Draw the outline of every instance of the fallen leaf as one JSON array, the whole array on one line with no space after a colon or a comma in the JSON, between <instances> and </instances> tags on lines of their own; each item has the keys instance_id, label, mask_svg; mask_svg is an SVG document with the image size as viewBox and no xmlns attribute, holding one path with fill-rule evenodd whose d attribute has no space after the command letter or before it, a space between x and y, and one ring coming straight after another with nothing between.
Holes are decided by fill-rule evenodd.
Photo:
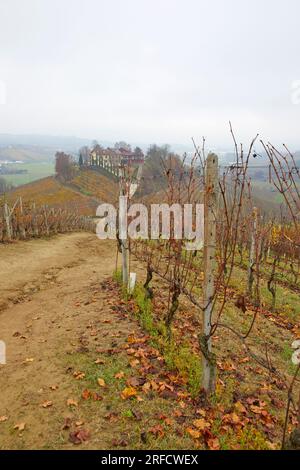
<instances>
[{"instance_id":1,"label":"fallen leaf","mask_svg":"<svg viewBox=\"0 0 300 470\"><path fill-rule=\"evenodd\" d=\"M107 414L103 417L110 422L117 422L119 418L119 415L116 413L112 412Z\"/></svg>"},{"instance_id":2,"label":"fallen leaf","mask_svg":"<svg viewBox=\"0 0 300 470\"><path fill-rule=\"evenodd\" d=\"M234 404L236 410L241 413L247 413L247 411L244 405L240 402L236 402L235 405Z\"/></svg>"},{"instance_id":3,"label":"fallen leaf","mask_svg":"<svg viewBox=\"0 0 300 470\"><path fill-rule=\"evenodd\" d=\"M19 423L15 425L14 428L15 429L17 429L19 431L23 431L25 429L26 423Z\"/></svg>"},{"instance_id":4,"label":"fallen leaf","mask_svg":"<svg viewBox=\"0 0 300 470\"><path fill-rule=\"evenodd\" d=\"M174 424L174 420L170 418L168 418L168 417L164 419L164 423L168 426L173 426Z\"/></svg>"},{"instance_id":5,"label":"fallen leaf","mask_svg":"<svg viewBox=\"0 0 300 470\"><path fill-rule=\"evenodd\" d=\"M67 401L67 406L72 407L70 406L78 407L78 402L72 398L69 398Z\"/></svg>"},{"instance_id":6,"label":"fallen leaf","mask_svg":"<svg viewBox=\"0 0 300 470\"><path fill-rule=\"evenodd\" d=\"M76 379L77 380L81 380L85 377L85 373L80 371L75 371L73 374L73 375Z\"/></svg>"},{"instance_id":7,"label":"fallen leaf","mask_svg":"<svg viewBox=\"0 0 300 470\"><path fill-rule=\"evenodd\" d=\"M104 387L106 386L106 384L104 380L105 379L99 378L98 377L97 381L99 385L99 386Z\"/></svg>"},{"instance_id":8,"label":"fallen leaf","mask_svg":"<svg viewBox=\"0 0 300 470\"><path fill-rule=\"evenodd\" d=\"M191 437L195 439L196 439L200 438L201 434L199 431L195 430L192 428L187 428L186 430Z\"/></svg>"},{"instance_id":9,"label":"fallen leaf","mask_svg":"<svg viewBox=\"0 0 300 470\"><path fill-rule=\"evenodd\" d=\"M47 408L52 406L53 404L53 402L51 401L46 401L44 402L40 405L44 408Z\"/></svg>"},{"instance_id":10,"label":"fallen leaf","mask_svg":"<svg viewBox=\"0 0 300 470\"><path fill-rule=\"evenodd\" d=\"M24 364L28 364L33 362L34 360L34 358L27 358L21 363Z\"/></svg>"},{"instance_id":11,"label":"fallen leaf","mask_svg":"<svg viewBox=\"0 0 300 470\"><path fill-rule=\"evenodd\" d=\"M140 362L140 361L136 359L131 361L130 360L130 364L132 368L135 368Z\"/></svg>"},{"instance_id":12,"label":"fallen leaf","mask_svg":"<svg viewBox=\"0 0 300 470\"><path fill-rule=\"evenodd\" d=\"M193 421L193 425L200 431L210 427L211 426L210 423L201 418Z\"/></svg>"},{"instance_id":13,"label":"fallen leaf","mask_svg":"<svg viewBox=\"0 0 300 470\"><path fill-rule=\"evenodd\" d=\"M75 424L76 427L79 427L83 425L84 423L84 421L76 421Z\"/></svg>"},{"instance_id":14,"label":"fallen leaf","mask_svg":"<svg viewBox=\"0 0 300 470\"><path fill-rule=\"evenodd\" d=\"M71 441L74 445L78 445L85 441L87 441L90 437L90 433L89 431L84 429L81 429L70 433L69 437L70 443Z\"/></svg>"},{"instance_id":15,"label":"fallen leaf","mask_svg":"<svg viewBox=\"0 0 300 470\"><path fill-rule=\"evenodd\" d=\"M133 398L131 397L136 397L138 392L137 391L134 387L126 387L121 393L121 398L125 400L126 399Z\"/></svg>"},{"instance_id":16,"label":"fallen leaf","mask_svg":"<svg viewBox=\"0 0 300 470\"><path fill-rule=\"evenodd\" d=\"M101 359L102 358L98 358L94 361L96 365L97 364L105 364L105 360Z\"/></svg>"},{"instance_id":17,"label":"fallen leaf","mask_svg":"<svg viewBox=\"0 0 300 470\"><path fill-rule=\"evenodd\" d=\"M115 374L114 376L116 379L120 379L124 377L125 375L123 371L119 371L121 372Z\"/></svg>"},{"instance_id":18,"label":"fallen leaf","mask_svg":"<svg viewBox=\"0 0 300 470\"><path fill-rule=\"evenodd\" d=\"M99 393L93 392L92 395L93 400L96 401L102 401L103 399L103 397L98 394Z\"/></svg>"},{"instance_id":19,"label":"fallen leaf","mask_svg":"<svg viewBox=\"0 0 300 470\"><path fill-rule=\"evenodd\" d=\"M85 389L84 391L83 389L82 395L81 395L84 400L88 400L91 396L91 391L87 389Z\"/></svg>"},{"instance_id":20,"label":"fallen leaf","mask_svg":"<svg viewBox=\"0 0 300 470\"><path fill-rule=\"evenodd\" d=\"M126 447L128 445L128 441L124 439L115 439L112 441L112 445L115 447Z\"/></svg>"},{"instance_id":21,"label":"fallen leaf","mask_svg":"<svg viewBox=\"0 0 300 470\"><path fill-rule=\"evenodd\" d=\"M149 429L149 432L155 435L155 437L163 437L164 435L165 434L163 429L161 425L159 424L155 426L154 426Z\"/></svg>"},{"instance_id":22,"label":"fallen leaf","mask_svg":"<svg viewBox=\"0 0 300 470\"><path fill-rule=\"evenodd\" d=\"M206 441L207 445L210 450L219 450L220 448L220 443L218 438L211 438Z\"/></svg>"}]
</instances>

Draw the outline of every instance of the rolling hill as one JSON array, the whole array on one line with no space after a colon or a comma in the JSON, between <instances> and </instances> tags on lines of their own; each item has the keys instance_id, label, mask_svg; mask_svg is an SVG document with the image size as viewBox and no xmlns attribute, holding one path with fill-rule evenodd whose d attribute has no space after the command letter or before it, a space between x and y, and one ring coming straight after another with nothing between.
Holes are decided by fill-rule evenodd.
<instances>
[{"instance_id":1,"label":"rolling hill","mask_svg":"<svg viewBox=\"0 0 300 470\"><path fill-rule=\"evenodd\" d=\"M105 176L97 172L89 170L78 171L76 178L65 185L55 177L50 176L16 188L0 198L0 202L4 200L4 196L9 204L13 204L16 199L21 196L24 204L34 202L38 206L47 205L51 207L64 208L77 211L83 215L94 216L98 205L103 202L109 202L113 203L117 200L118 194L118 184Z\"/></svg>"}]
</instances>

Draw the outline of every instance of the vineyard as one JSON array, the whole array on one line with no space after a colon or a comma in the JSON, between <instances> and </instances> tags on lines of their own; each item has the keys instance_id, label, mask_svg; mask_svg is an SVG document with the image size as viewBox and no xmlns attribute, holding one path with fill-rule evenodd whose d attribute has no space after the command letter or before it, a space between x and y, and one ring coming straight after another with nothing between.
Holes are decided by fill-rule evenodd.
<instances>
[{"instance_id":1,"label":"vineyard","mask_svg":"<svg viewBox=\"0 0 300 470\"><path fill-rule=\"evenodd\" d=\"M84 230L89 231L94 231L94 226L93 220L81 215L74 211L71 212L63 209L48 208L50 206L38 206L34 203L28 203L23 204L23 200L20 196L11 207L5 201L0 207L0 242L8 242L14 240L21 239L25 240L31 238L47 236L53 234Z\"/></svg>"},{"instance_id":2,"label":"vineyard","mask_svg":"<svg viewBox=\"0 0 300 470\"><path fill-rule=\"evenodd\" d=\"M300 175L292 154L285 148L283 154L272 146L263 144L270 161L270 179L284 203L281 207L280 216L265 212L254 205L250 178L248 178L249 161L253 151L254 139L247 153L236 148L236 163L220 171L217 156L207 155L197 148L192 165L182 164L181 171L165 164L166 189L161 192L161 201L183 208L186 203L204 203L204 245L193 249L187 248L187 238L178 235L175 219L170 218L171 234L169 239L144 240L144 232L128 243L123 241L120 247L123 254L123 284L128 285L125 251L131 264L134 259L144 264L146 282L136 287L132 295L142 324L162 353L185 378L192 397L204 392L209 402L226 395L229 384L237 386L236 396L226 411L220 402L209 410L216 420L216 414L222 423L218 432L227 432L233 426L241 437L248 426L258 420L257 432L261 432L271 443L281 441L283 447L298 448L300 432L300 395L298 374L300 369L299 268L299 212L300 204L299 181ZM190 428L190 433L198 444L209 432L211 422L202 429ZM142 202L150 204L157 201L157 194L148 196ZM183 354L185 364L179 363ZM222 419L222 408L227 418ZM237 407L245 411L237 413ZM164 222L160 221L160 231ZM201 357L202 367L198 366ZM266 410L269 403L271 411ZM195 223L189 230L195 229ZM247 411L250 407L250 419Z\"/></svg>"},{"instance_id":3,"label":"vineyard","mask_svg":"<svg viewBox=\"0 0 300 470\"><path fill-rule=\"evenodd\" d=\"M115 203L117 200L119 191L118 184L115 180L107 176L102 175L100 171L88 169L81 169L75 177L71 182L72 187L73 187L84 194L96 198L101 202L106 202Z\"/></svg>"},{"instance_id":4,"label":"vineyard","mask_svg":"<svg viewBox=\"0 0 300 470\"><path fill-rule=\"evenodd\" d=\"M4 196L0 196L0 201L3 203L5 199L11 206L18 197L22 197L24 203L35 203L38 207L46 205L53 208L60 208L71 211L75 210L82 215L93 216L96 210L97 202L91 198L77 192L61 184L58 180L53 177L49 177L42 179L20 187L8 193Z\"/></svg>"},{"instance_id":5,"label":"vineyard","mask_svg":"<svg viewBox=\"0 0 300 470\"><path fill-rule=\"evenodd\" d=\"M151 171L140 180L147 183L144 193L140 190L131 197L132 177L125 170L119 184L92 170L80 170L72 181L64 184L53 178L47 178L7 194L0 203L0 241L22 240L75 231L95 231L94 221L86 217L99 202L116 202L119 191L129 199L128 232L135 226L137 235L123 241L118 233L115 261L112 242L99 240L87 234L71 234L77 237L73 249L83 251L76 261L68 258L67 266L74 266L81 291L74 290L73 278L65 271L66 293L61 311L70 331L76 327L73 316L90 308L94 319L85 316L87 333L83 330L81 317L78 347L64 359L78 384L80 398L74 408L90 422L98 429L99 410L92 407L103 401L104 417L117 431L127 422L126 437L113 440L113 448L126 447L131 438L136 448L167 448L170 443L178 448L213 449L274 449L299 447L300 399L299 394L300 298L299 217L300 201L298 168L287 148L283 154L270 145L264 147L269 159L270 180L282 203L278 211L268 211L257 202L248 173L255 139L247 151L236 149L236 163L221 168L217 156L197 147L191 163L175 158L164 158L160 172ZM152 218L148 219L137 204L142 202L149 215L153 204L165 204L173 210L161 217L153 232ZM196 239L199 222L197 204L204 209L203 240ZM176 214L187 214L191 206L189 224L181 224ZM70 443L83 444L77 437L76 429L70 433ZM86 445L97 446L98 430L90 443L88 436ZM52 400L46 399L43 408L52 410ZM130 429L134 418L138 423L138 431ZM86 287L90 275L94 276L93 285ZM137 283L133 286L132 272L137 273ZM106 273L99 281L96 269ZM62 284L58 283L55 298L59 296ZM61 239L65 251L70 241ZM170 231L169 236L163 236L166 226ZM72 338L70 348L76 344L77 339ZM70 304L69 292L75 293ZM152 178L155 190L150 191ZM109 274L115 269L114 280ZM7 440L11 439L7 425ZM147 434L139 429L146 426ZM2 419L10 420L4 413Z\"/></svg>"}]
</instances>

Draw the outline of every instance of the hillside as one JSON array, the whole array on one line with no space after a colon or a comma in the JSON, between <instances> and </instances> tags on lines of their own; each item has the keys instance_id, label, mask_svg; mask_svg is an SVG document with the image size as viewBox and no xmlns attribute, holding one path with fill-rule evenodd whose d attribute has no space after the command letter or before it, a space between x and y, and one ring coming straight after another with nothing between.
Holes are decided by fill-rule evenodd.
<instances>
[{"instance_id":1,"label":"hillside","mask_svg":"<svg viewBox=\"0 0 300 470\"><path fill-rule=\"evenodd\" d=\"M89 169L81 169L70 183L70 187L71 187L85 195L90 196L95 198L101 202L106 202L115 203L117 200L119 192L119 188L118 184L115 180L111 178L106 176L100 172L95 170Z\"/></svg>"},{"instance_id":2,"label":"hillside","mask_svg":"<svg viewBox=\"0 0 300 470\"><path fill-rule=\"evenodd\" d=\"M8 195L8 200L11 204L19 197L21 196L25 205L28 202L35 202L37 206L47 205L51 207L64 208L71 210L77 209L81 215L94 215L97 206L97 202L91 198L84 196L61 184L58 180L53 177L46 177L48 178L41 179L27 185L21 186L12 191Z\"/></svg>"},{"instance_id":3,"label":"hillside","mask_svg":"<svg viewBox=\"0 0 300 470\"><path fill-rule=\"evenodd\" d=\"M20 161L30 163L36 162L37 163L53 160L54 154L54 149L48 147L29 145L7 145L9 146L0 147L0 161L6 161L11 162Z\"/></svg>"},{"instance_id":4,"label":"hillside","mask_svg":"<svg viewBox=\"0 0 300 470\"><path fill-rule=\"evenodd\" d=\"M110 202L115 203L118 196L118 184L114 181L97 172L89 170L78 171L76 176L71 182L64 184L55 177L47 177L19 187L6 194L9 204L13 204L16 199L21 196L25 205L28 202L35 202L37 206L47 205L53 207L65 208L69 210L77 209L80 214L94 216L97 206L102 202Z\"/></svg>"}]
</instances>

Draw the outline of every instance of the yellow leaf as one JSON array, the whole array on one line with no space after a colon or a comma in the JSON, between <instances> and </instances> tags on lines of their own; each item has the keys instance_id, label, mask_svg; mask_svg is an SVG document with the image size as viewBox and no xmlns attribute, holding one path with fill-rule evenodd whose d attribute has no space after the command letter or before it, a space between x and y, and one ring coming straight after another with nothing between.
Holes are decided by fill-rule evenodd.
<instances>
[{"instance_id":1,"label":"yellow leaf","mask_svg":"<svg viewBox=\"0 0 300 470\"><path fill-rule=\"evenodd\" d=\"M202 419L197 419L193 421L193 425L199 430L203 430L209 428L211 426L210 423L201 418Z\"/></svg>"},{"instance_id":2,"label":"yellow leaf","mask_svg":"<svg viewBox=\"0 0 300 470\"><path fill-rule=\"evenodd\" d=\"M195 430L192 428L187 428L186 430L190 435L192 437L195 439L196 439L200 438L201 434L199 431Z\"/></svg>"},{"instance_id":3,"label":"yellow leaf","mask_svg":"<svg viewBox=\"0 0 300 470\"><path fill-rule=\"evenodd\" d=\"M133 387L127 387L121 392L121 396L123 400L128 399L132 397L136 397L137 395L137 390Z\"/></svg>"},{"instance_id":4,"label":"yellow leaf","mask_svg":"<svg viewBox=\"0 0 300 470\"><path fill-rule=\"evenodd\" d=\"M28 364L33 362L34 360L34 358L27 358L21 363L24 364Z\"/></svg>"},{"instance_id":5,"label":"yellow leaf","mask_svg":"<svg viewBox=\"0 0 300 470\"><path fill-rule=\"evenodd\" d=\"M240 423L240 419L238 415L236 413L232 412L230 416L231 416L231 421L233 424L237 424Z\"/></svg>"},{"instance_id":6,"label":"yellow leaf","mask_svg":"<svg viewBox=\"0 0 300 470\"><path fill-rule=\"evenodd\" d=\"M106 384L104 380L105 379L100 378L99 377L97 381L99 385L99 386L104 387L106 386Z\"/></svg>"},{"instance_id":7,"label":"yellow leaf","mask_svg":"<svg viewBox=\"0 0 300 470\"><path fill-rule=\"evenodd\" d=\"M235 406L236 410L241 413L247 413L247 411L243 404L240 402L236 402L234 406Z\"/></svg>"}]
</instances>

